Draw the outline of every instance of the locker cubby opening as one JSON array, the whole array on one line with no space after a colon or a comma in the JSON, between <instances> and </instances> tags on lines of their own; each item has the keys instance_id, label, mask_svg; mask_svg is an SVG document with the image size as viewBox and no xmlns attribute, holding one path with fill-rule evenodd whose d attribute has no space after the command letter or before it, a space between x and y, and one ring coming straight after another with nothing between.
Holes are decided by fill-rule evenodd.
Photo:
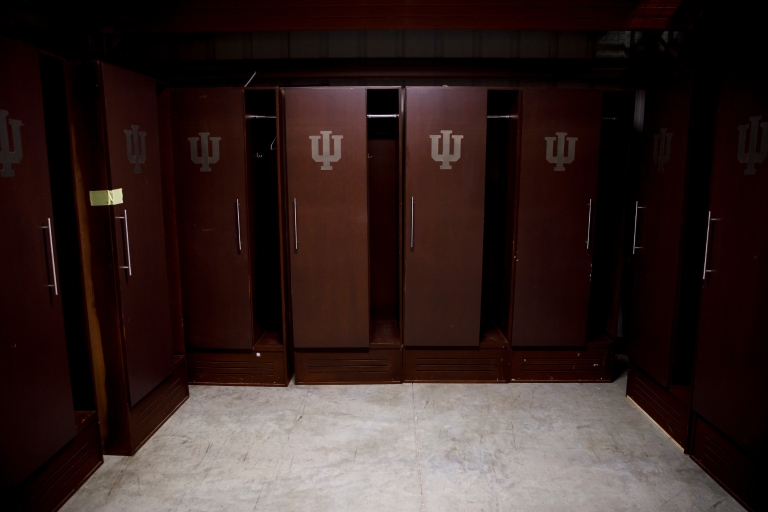
<instances>
[{"instance_id":1,"label":"locker cubby opening","mask_svg":"<svg viewBox=\"0 0 768 512\"><path fill-rule=\"evenodd\" d=\"M78 420L96 410L96 403L85 299L83 272L81 262L80 241L70 143L70 128L65 81L64 62L57 58L41 54L40 63L46 133L46 141L53 208L53 224L55 233L57 274L63 312L69 369L74 406Z\"/></svg>"},{"instance_id":2,"label":"locker cubby opening","mask_svg":"<svg viewBox=\"0 0 768 512\"><path fill-rule=\"evenodd\" d=\"M368 216L369 225L370 344L375 345L400 345L400 269L399 258L401 185L400 144L400 88L372 89L367 91Z\"/></svg>"},{"instance_id":3,"label":"locker cubby opening","mask_svg":"<svg viewBox=\"0 0 768 512\"><path fill-rule=\"evenodd\" d=\"M254 319L255 348L267 349L271 346L282 348L282 298L280 254L280 235L278 169L279 151L277 144L277 102L275 89L246 90L244 97L245 104L246 148L248 183L248 209L251 228L250 237L252 284Z\"/></svg>"},{"instance_id":4,"label":"locker cubby opening","mask_svg":"<svg viewBox=\"0 0 768 512\"><path fill-rule=\"evenodd\" d=\"M511 314L513 238L513 227L518 139L518 112L519 90L488 90L486 149L486 171L484 213L483 266L481 314L481 344L489 342L505 342L511 338Z\"/></svg>"}]
</instances>

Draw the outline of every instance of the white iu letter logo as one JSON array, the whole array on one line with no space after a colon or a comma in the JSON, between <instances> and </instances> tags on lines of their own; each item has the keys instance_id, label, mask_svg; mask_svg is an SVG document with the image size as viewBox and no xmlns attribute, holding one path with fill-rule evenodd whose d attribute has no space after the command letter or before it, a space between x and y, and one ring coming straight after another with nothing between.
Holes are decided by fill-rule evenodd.
<instances>
[{"instance_id":1,"label":"white iu letter logo","mask_svg":"<svg viewBox=\"0 0 768 512\"><path fill-rule=\"evenodd\" d=\"M139 125L131 125L131 130L124 130L126 137L127 155L129 163L134 164L134 173L142 173L141 164L146 163L146 132L139 132ZM139 147L139 137L140 139L140 150Z\"/></svg>"},{"instance_id":2,"label":"white iu letter logo","mask_svg":"<svg viewBox=\"0 0 768 512\"><path fill-rule=\"evenodd\" d=\"M565 171L564 164L571 164L575 158L575 145L578 139L577 137L567 137L568 145L568 155L565 154L565 144L567 132L556 132L556 137L545 137L546 145L546 161L551 164L556 164L554 170L557 171ZM554 153L554 144L556 138L557 140L557 154Z\"/></svg>"},{"instance_id":3,"label":"white iu letter logo","mask_svg":"<svg viewBox=\"0 0 768 512\"><path fill-rule=\"evenodd\" d=\"M745 175L754 175L756 172L755 165L763 162L768 155L768 122L760 122L762 116L753 116L749 118L751 126L747 124L738 126L739 134L738 152L737 157L739 162L748 165L744 172ZM757 151L758 133L760 127L762 130L762 134L760 147L760 151ZM750 132L750 136L748 149L744 152L748 129Z\"/></svg>"},{"instance_id":4,"label":"white iu letter logo","mask_svg":"<svg viewBox=\"0 0 768 512\"><path fill-rule=\"evenodd\" d=\"M23 121L11 119L7 119L8 111L0 110L0 177L11 177L16 176L11 164L19 164L22 158L22 148L21 144L20 127ZM13 152L11 149L8 131L7 124L11 126L13 142Z\"/></svg>"},{"instance_id":5,"label":"white iu letter logo","mask_svg":"<svg viewBox=\"0 0 768 512\"><path fill-rule=\"evenodd\" d=\"M667 128L661 128L660 133L654 136L654 140L653 161L657 166L657 172L664 172L664 165L669 161L671 152L671 139L673 135L672 133L666 133Z\"/></svg>"},{"instance_id":6,"label":"white iu letter logo","mask_svg":"<svg viewBox=\"0 0 768 512\"><path fill-rule=\"evenodd\" d=\"M440 169L452 169L450 164L459 160L461 156L461 141L464 135L451 135L453 130L441 130L441 135L429 135L432 142L431 151L432 158L437 162L441 162ZM453 138L454 148L454 153L450 154L450 139ZM442 136L442 153L439 152L439 142Z\"/></svg>"},{"instance_id":7,"label":"white iu letter logo","mask_svg":"<svg viewBox=\"0 0 768 512\"><path fill-rule=\"evenodd\" d=\"M311 143L311 151L312 157L315 162L322 163L321 170L332 170L332 166L329 164L337 162L341 159L341 140L344 135L331 135L332 131L320 131L321 136L309 136ZM319 154L319 141L322 135L323 142L323 155ZM332 138L334 143L334 151L332 155L330 152L330 138Z\"/></svg>"},{"instance_id":8,"label":"white iu letter logo","mask_svg":"<svg viewBox=\"0 0 768 512\"><path fill-rule=\"evenodd\" d=\"M210 164L214 164L218 162L220 157L219 144L221 137L210 137L212 148L212 157L209 153L209 147L208 143L210 132L200 132L198 137L187 137L190 144L191 161L195 164L201 165L200 172L211 172ZM197 144L201 139L201 156L198 156Z\"/></svg>"}]
</instances>

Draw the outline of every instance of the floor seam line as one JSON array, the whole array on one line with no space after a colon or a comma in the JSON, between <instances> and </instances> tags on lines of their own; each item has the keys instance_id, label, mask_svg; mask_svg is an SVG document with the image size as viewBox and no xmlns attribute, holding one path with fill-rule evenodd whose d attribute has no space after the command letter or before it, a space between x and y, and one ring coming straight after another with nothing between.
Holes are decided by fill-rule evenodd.
<instances>
[{"instance_id":1,"label":"floor seam line","mask_svg":"<svg viewBox=\"0 0 768 512\"><path fill-rule=\"evenodd\" d=\"M417 463L419 479L420 489L421 512L425 512L425 508L423 490L423 476L421 464L421 458L419 434L415 401L415 395L414 384L411 382L412 392L413 415L415 432L415 437L417 452Z\"/></svg>"}]
</instances>

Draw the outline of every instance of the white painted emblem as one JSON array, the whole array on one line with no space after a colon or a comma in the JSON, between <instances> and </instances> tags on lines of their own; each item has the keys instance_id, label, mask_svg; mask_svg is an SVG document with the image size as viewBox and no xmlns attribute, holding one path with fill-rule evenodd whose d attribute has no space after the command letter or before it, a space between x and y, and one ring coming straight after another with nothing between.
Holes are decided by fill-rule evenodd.
<instances>
[{"instance_id":1,"label":"white painted emblem","mask_svg":"<svg viewBox=\"0 0 768 512\"><path fill-rule=\"evenodd\" d=\"M134 173L142 173L141 164L146 163L146 132L139 132L139 125L131 125L131 130L124 130L126 137L127 155L129 163L134 164Z\"/></svg>"},{"instance_id":2,"label":"white painted emblem","mask_svg":"<svg viewBox=\"0 0 768 512\"><path fill-rule=\"evenodd\" d=\"M22 158L22 150L20 128L22 124L22 120L7 119L8 111L0 110L0 177L11 177L15 176L15 172L12 167L12 164L19 164ZM8 130L8 125L11 126L13 145L13 151L11 148Z\"/></svg>"},{"instance_id":3,"label":"white painted emblem","mask_svg":"<svg viewBox=\"0 0 768 512\"><path fill-rule=\"evenodd\" d=\"M210 132L200 132L198 137L187 137L190 144L190 152L191 160L194 164L201 165L200 172L211 172L210 164L216 164L219 160L220 156L219 143L221 137L209 137ZM198 157L198 141L201 141L201 155ZM209 154L209 139L211 142L211 154Z\"/></svg>"},{"instance_id":4,"label":"white painted emblem","mask_svg":"<svg viewBox=\"0 0 768 512\"><path fill-rule=\"evenodd\" d=\"M671 141L673 134L671 133L667 133L667 128L660 128L660 133L654 136L654 140L653 161L657 166L657 172L662 173L664 170L664 165L669 161L671 153Z\"/></svg>"},{"instance_id":5,"label":"white painted emblem","mask_svg":"<svg viewBox=\"0 0 768 512\"><path fill-rule=\"evenodd\" d=\"M737 158L740 163L748 165L744 172L745 175L752 175L756 174L755 165L763 163L768 155L768 122L760 122L763 116L753 116L749 118L751 124L738 125L739 134L739 138ZM757 149L758 141L758 130L762 128L762 135L760 145L760 150ZM747 137L747 131L750 132L748 147L745 146Z\"/></svg>"},{"instance_id":6,"label":"white painted emblem","mask_svg":"<svg viewBox=\"0 0 768 512\"><path fill-rule=\"evenodd\" d=\"M459 160L461 156L461 141L464 135L451 135L453 130L441 130L441 135L430 135L431 143L431 155L434 161L441 162L440 169L452 169L450 164ZM450 142L453 138L454 152L450 153ZM439 144L442 137L442 152L439 151Z\"/></svg>"},{"instance_id":7,"label":"white painted emblem","mask_svg":"<svg viewBox=\"0 0 768 512\"><path fill-rule=\"evenodd\" d=\"M567 137L568 145L567 156L565 150L565 144L567 132L556 132L556 137L545 137L546 145L546 159L548 163L555 164L554 171L565 171L564 164L571 164L575 158L575 147L578 137ZM554 147L554 143L557 138L557 152L555 155Z\"/></svg>"},{"instance_id":8,"label":"white painted emblem","mask_svg":"<svg viewBox=\"0 0 768 512\"><path fill-rule=\"evenodd\" d=\"M338 162L341 158L341 140L344 135L331 135L333 131L320 131L320 136L314 135L308 137L311 141L311 151L312 157L315 162L322 163L321 170L332 170L331 163ZM323 153L319 154L319 141L322 135L323 142L322 145ZM330 152L330 140L332 137L334 145L333 153Z\"/></svg>"}]
</instances>

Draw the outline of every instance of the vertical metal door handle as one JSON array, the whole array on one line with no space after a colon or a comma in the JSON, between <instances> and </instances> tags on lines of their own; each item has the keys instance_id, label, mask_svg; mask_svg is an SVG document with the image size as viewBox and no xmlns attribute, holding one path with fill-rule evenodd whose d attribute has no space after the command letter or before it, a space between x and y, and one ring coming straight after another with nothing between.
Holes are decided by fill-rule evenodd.
<instances>
[{"instance_id":1,"label":"vertical metal door handle","mask_svg":"<svg viewBox=\"0 0 768 512\"><path fill-rule=\"evenodd\" d=\"M592 204L592 201L590 198L589 203L588 224L588 234L586 242L587 250L589 250L590 246L591 223Z\"/></svg>"},{"instance_id":2,"label":"vertical metal door handle","mask_svg":"<svg viewBox=\"0 0 768 512\"><path fill-rule=\"evenodd\" d=\"M240 210L239 207L239 199L236 199L237 222L238 238L238 251L242 252L241 233Z\"/></svg>"},{"instance_id":3,"label":"vertical metal door handle","mask_svg":"<svg viewBox=\"0 0 768 512\"><path fill-rule=\"evenodd\" d=\"M127 266L119 266L118 268L128 270L128 275L131 276L132 274L131 257L130 253L129 230L128 225L127 210L124 210L124 215L116 217L117 219L121 219L124 221L126 241L126 246Z\"/></svg>"},{"instance_id":4,"label":"vertical metal door handle","mask_svg":"<svg viewBox=\"0 0 768 512\"><path fill-rule=\"evenodd\" d=\"M47 217L47 225L42 226L42 229L48 229L48 236L50 251L52 272L53 276L53 284L49 284L48 287L53 287L55 295L58 296L57 276L56 272L56 268L52 235L51 219Z\"/></svg>"},{"instance_id":5,"label":"vertical metal door handle","mask_svg":"<svg viewBox=\"0 0 768 512\"><path fill-rule=\"evenodd\" d=\"M298 248L297 224L297 205L296 198L293 199L294 215L294 224L295 246L295 250L299 249Z\"/></svg>"},{"instance_id":6,"label":"vertical metal door handle","mask_svg":"<svg viewBox=\"0 0 768 512\"><path fill-rule=\"evenodd\" d=\"M711 273L713 271L707 268L709 247L710 237L710 231L711 223L721 219L712 217L711 211L708 211L707 230L705 245L705 254L702 279L706 280L707 273Z\"/></svg>"},{"instance_id":7,"label":"vertical metal door handle","mask_svg":"<svg viewBox=\"0 0 768 512\"><path fill-rule=\"evenodd\" d=\"M645 207L639 207L639 201L636 201L635 216L634 223L633 246L632 254L634 255L637 249L642 249L642 246L636 246L637 229L638 211L640 209L645 209Z\"/></svg>"},{"instance_id":8,"label":"vertical metal door handle","mask_svg":"<svg viewBox=\"0 0 768 512\"><path fill-rule=\"evenodd\" d=\"M412 195L411 208L411 217L410 238L410 248L412 249L414 246L414 198Z\"/></svg>"}]
</instances>

